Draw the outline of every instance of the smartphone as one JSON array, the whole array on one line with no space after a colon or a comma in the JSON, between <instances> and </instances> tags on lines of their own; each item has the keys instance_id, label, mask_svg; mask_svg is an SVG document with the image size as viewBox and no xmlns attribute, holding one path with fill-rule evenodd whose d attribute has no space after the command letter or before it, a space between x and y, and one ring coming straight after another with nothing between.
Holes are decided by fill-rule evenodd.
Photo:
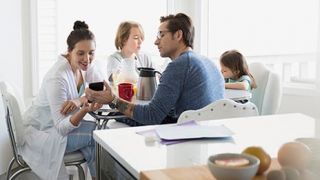
<instances>
[{"instance_id":1,"label":"smartphone","mask_svg":"<svg viewBox=\"0 0 320 180\"><path fill-rule=\"evenodd\" d=\"M92 82L94 83L89 83L89 88L96 91L102 91L104 86L104 83L102 82ZM88 100L89 103L92 103L92 101Z\"/></svg>"},{"instance_id":2,"label":"smartphone","mask_svg":"<svg viewBox=\"0 0 320 180\"><path fill-rule=\"evenodd\" d=\"M102 91L103 90L104 84L103 82L96 82L92 83L89 83L89 88L96 91Z\"/></svg>"}]
</instances>

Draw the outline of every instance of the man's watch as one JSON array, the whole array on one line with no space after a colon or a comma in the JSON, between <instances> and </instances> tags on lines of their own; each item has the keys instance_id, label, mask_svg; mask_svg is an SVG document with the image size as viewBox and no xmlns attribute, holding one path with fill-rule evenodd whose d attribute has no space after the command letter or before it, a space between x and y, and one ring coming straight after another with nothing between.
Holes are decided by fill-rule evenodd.
<instances>
[{"instance_id":1,"label":"man's watch","mask_svg":"<svg viewBox=\"0 0 320 180\"><path fill-rule=\"evenodd\" d=\"M115 95L113 100L112 101L109 105L110 108L114 109L118 107L119 98Z\"/></svg>"}]
</instances>

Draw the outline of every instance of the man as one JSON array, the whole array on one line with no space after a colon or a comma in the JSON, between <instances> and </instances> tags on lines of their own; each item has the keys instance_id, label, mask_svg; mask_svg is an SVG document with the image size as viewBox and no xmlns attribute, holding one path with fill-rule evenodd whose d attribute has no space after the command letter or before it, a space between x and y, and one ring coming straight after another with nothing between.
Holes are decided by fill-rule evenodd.
<instances>
[{"instance_id":1,"label":"man","mask_svg":"<svg viewBox=\"0 0 320 180\"><path fill-rule=\"evenodd\" d=\"M157 89L150 103L146 105L142 105L131 103L119 98L112 93L110 88L106 82L104 91L94 91L86 88L86 95L88 99L100 103L114 105L119 111L131 119L125 121L128 125L144 125L157 124L172 123L176 122L180 114L186 110L190 110L199 109L215 101L224 97L224 79L214 63L207 58L199 56L192 51L194 39L194 27L190 18L182 13L159 18L160 22L159 31L155 43L158 47L161 56L171 58L172 62L169 63L162 75Z\"/></svg>"}]
</instances>

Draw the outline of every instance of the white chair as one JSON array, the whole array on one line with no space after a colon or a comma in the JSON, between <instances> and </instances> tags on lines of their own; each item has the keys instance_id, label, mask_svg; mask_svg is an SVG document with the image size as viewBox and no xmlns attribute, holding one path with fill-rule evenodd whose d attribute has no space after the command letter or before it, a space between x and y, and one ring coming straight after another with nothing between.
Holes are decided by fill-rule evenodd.
<instances>
[{"instance_id":1,"label":"white chair","mask_svg":"<svg viewBox=\"0 0 320 180\"><path fill-rule=\"evenodd\" d=\"M178 123L183 123L192 120L200 121L205 120L210 120L228 118L244 117L249 116L256 116L259 114L257 108L253 103L249 102L248 102L244 104L235 102L235 101L228 99L222 99L214 102L200 109L196 110L188 110L183 112L178 119Z\"/></svg>"},{"instance_id":2,"label":"white chair","mask_svg":"<svg viewBox=\"0 0 320 180\"><path fill-rule=\"evenodd\" d=\"M249 68L251 73L255 79L257 84L257 88L252 90L252 98L249 100L252 102L256 105L260 113L260 115L266 115L275 114L278 110L280 105L282 93L280 79L279 75L269 70L266 66L261 63L250 63Z\"/></svg>"},{"instance_id":3,"label":"white chair","mask_svg":"<svg viewBox=\"0 0 320 180\"><path fill-rule=\"evenodd\" d=\"M22 144L22 132L23 128L22 117L22 111L24 111L24 105L23 101L20 97L16 90L9 84L4 82L0 82L0 91L2 95L3 105L6 119L7 127L11 143L13 153L13 157L9 164L6 179L9 180L14 179L20 174L27 171L31 170L24 160L20 152L20 148ZM85 160L80 150L75 152L65 154L64 158L64 162L66 166L76 166L78 170L79 180L85 180L85 175L83 170L81 164L85 162ZM18 170L12 173L12 168L15 162L18 166Z\"/></svg>"}]
</instances>

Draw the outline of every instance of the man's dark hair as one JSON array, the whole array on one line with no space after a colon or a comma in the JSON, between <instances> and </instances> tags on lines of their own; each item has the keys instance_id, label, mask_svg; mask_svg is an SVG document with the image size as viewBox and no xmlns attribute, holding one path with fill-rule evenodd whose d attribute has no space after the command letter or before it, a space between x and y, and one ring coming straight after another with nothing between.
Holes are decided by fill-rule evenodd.
<instances>
[{"instance_id":1,"label":"man's dark hair","mask_svg":"<svg viewBox=\"0 0 320 180\"><path fill-rule=\"evenodd\" d=\"M160 19L161 24L162 23L167 21L168 22L168 26L167 27L170 32L174 33L179 30L181 30L183 33L183 40L186 45L187 46L193 48L194 38L194 28L191 18L186 15L182 13L179 13L175 15L162 16Z\"/></svg>"}]
</instances>

